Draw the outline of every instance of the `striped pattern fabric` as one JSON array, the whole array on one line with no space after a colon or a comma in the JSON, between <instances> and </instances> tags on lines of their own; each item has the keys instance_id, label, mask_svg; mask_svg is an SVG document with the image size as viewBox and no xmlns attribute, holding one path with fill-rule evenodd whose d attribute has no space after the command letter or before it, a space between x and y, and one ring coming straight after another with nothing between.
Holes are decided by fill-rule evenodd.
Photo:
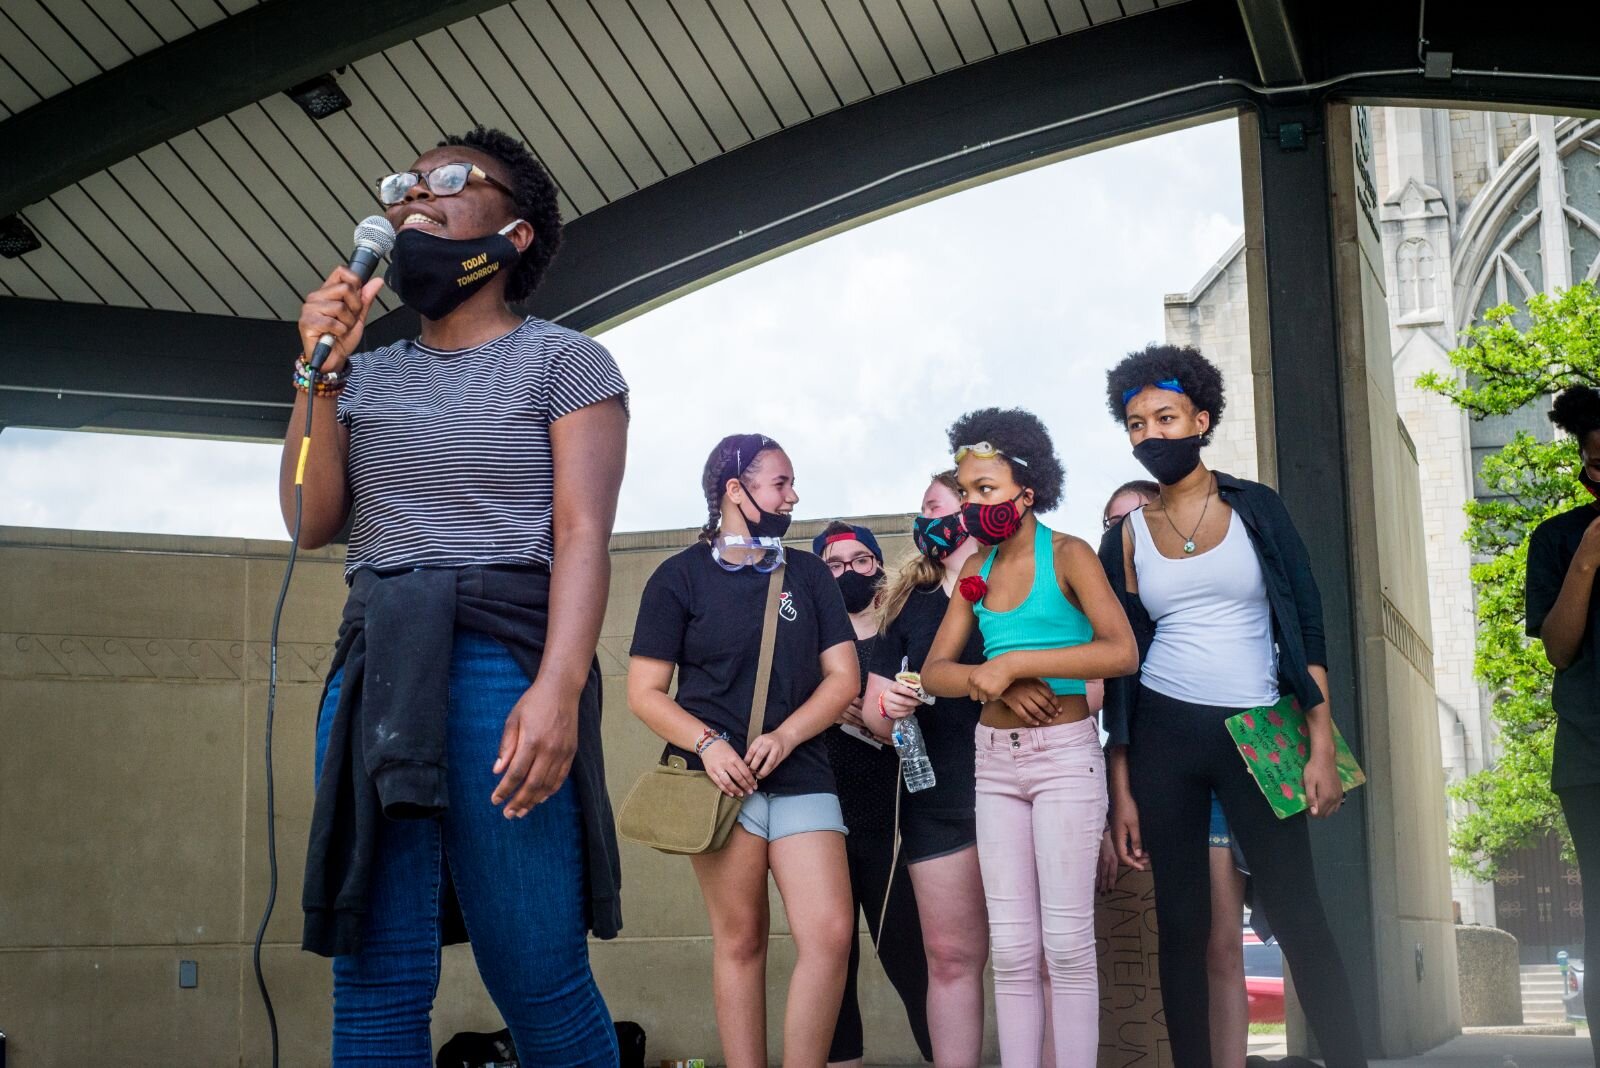
<instances>
[{"instance_id":1,"label":"striped pattern fabric","mask_svg":"<svg viewBox=\"0 0 1600 1068\"><path fill-rule=\"evenodd\" d=\"M476 348L445 352L409 340L352 357L350 382L340 395L337 414L350 433L348 472L355 513L345 569L346 580L360 567L388 569L481 564L550 564L553 550L553 462L549 424L574 411L616 396L626 401L627 385L609 351L584 335L532 317L511 332Z\"/></svg>"}]
</instances>

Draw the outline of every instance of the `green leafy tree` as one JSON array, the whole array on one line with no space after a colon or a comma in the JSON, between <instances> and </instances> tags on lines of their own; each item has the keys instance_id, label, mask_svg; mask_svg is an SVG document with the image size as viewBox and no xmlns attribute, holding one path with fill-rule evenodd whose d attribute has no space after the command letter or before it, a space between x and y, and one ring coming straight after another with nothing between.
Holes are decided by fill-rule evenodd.
<instances>
[{"instance_id":1,"label":"green leafy tree","mask_svg":"<svg viewBox=\"0 0 1600 1068\"><path fill-rule=\"evenodd\" d=\"M1561 835L1570 856L1570 837L1549 784L1556 717L1551 702L1553 671L1538 640L1526 638L1524 592L1528 535L1540 522L1590 499L1576 479L1577 442L1565 437L1546 443L1520 431L1501 451L1485 459L1479 476L1493 496L1467 503L1467 540L1478 561L1471 567L1479 617L1474 670L1490 692L1501 755L1494 765L1452 786L1450 796L1470 807L1451 832L1452 862L1460 871L1491 879L1501 858L1552 830ZM1510 304L1495 308L1465 334L1465 343L1449 355L1457 374L1426 373L1417 384L1445 396L1473 418L1510 414L1530 405L1548 411L1550 395L1575 384L1600 387L1600 293L1587 281L1554 296L1534 295L1524 313Z\"/></svg>"}]
</instances>

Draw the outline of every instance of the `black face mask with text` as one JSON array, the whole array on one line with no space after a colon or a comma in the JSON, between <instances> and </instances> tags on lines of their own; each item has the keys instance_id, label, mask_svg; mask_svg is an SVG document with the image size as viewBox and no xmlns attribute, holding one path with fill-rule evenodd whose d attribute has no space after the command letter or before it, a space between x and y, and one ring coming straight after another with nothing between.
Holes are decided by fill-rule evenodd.
<instances>
[{"instance_id":1,"label":"black face mask with text","mask_svg":"<svg viewBox=\"0 0 1600 1068\"><path fill-rule=\"evenodd\" d=\"M385 282L401 301L427 319L436 321L445 317L518 260L521 254L505 233L517 225L518 220L496 233L474 239L451 239L428 233L416 228L401 230L396 238Z\"/></svg>"}]
</instances>

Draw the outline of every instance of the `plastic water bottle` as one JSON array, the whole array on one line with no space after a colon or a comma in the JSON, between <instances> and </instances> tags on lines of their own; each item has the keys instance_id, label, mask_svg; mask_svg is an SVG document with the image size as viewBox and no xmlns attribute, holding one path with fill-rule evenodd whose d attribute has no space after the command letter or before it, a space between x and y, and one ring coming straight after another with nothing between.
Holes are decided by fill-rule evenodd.
<instances>
[{"instance_id":1,"label":"plastic water bottle","mask_svg":"<svg viewBox=\"0 0 1600 1068\"><path fill-rule=\"evenodd\" d=\"M914 714L896 722L892 735L901 763L902 772L908 792L916 792L933 787L936 783L936 776L927 753L924 737ZM908 672L908 657L902 657L901 671L896 675L896 681L914 689L923 702L931 704L932 700L923 689L919 672Z\"/></svg>"},{"instance_id":2,"label":"plastic water bottle","mask_svg":"<svg viewBox=\"0 0 1600 1068\"><path fill-rule=\"evenodd\" d=\"M933 787L936 783L936 776L927 752L924 737L916 718L913 714L897 721L893 731L893 739L901 761L902 772L908 792L916 792Z\"/></svg>"}]
</instances>

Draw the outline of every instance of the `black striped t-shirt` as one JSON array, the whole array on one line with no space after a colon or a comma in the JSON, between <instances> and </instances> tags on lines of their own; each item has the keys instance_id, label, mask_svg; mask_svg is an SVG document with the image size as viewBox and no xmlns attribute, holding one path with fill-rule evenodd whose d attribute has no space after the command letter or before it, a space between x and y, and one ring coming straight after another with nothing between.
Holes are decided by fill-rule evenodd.
<instances>
[{"instance_id":1,"label":"black striped t-shirt","mask_svg":"<svg viewBox=\"0 0 1600 1068\"><path fill-rule=\"evenodd\" d=\"M350 432L348 471L355 517L348 548L345 578L362 568L551 563L554 479L549 424L574 411L616 396L626 401L627 385L609 351L585 335L530 317L513 331L479 347L446 352L409 340L352 357L350 381L339 397L337 416Z\"/></svg>"}]
</instances>

